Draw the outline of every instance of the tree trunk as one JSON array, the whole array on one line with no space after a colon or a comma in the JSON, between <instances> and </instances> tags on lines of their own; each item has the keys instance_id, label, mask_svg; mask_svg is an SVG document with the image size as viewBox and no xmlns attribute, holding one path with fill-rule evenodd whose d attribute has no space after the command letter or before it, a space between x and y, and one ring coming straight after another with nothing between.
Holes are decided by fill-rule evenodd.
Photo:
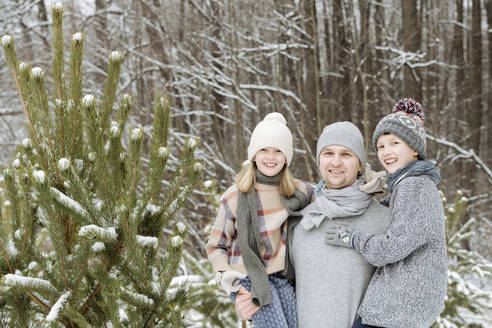
<instances>
[{"instance_id":1,"label":"tree trunk","mask_svg":"<svg viewBox=\"0 0 492 328\"><path fill-rule=\"evenodd\" d=\"M469 103L467 100L469 83L467 82L466 69L467 63L464 50L464 38L463 27L464 23L463 0L456 0L457 24L454 25L453 40L453 46L452 50L453 56L453 61L457 68L455 69L456 73L456 83L455 87L456 93L456 107L462 109L457 111L457 115L456 134L453 136L457 142L465 135L465 127L463 123L465 122L465 113L469 111Z\"/></svg>"},{"instance_id":2,"label":"tree trunk","mask_svg":"<svg viewBox=\"0 0 492 328\"><path fill-rule=\"evenodd\" d=\"M37 15L39 22L49 22L48 18L46 6L44 1L39 1L38 4L38 13ZM50 42L48 38L46 36L50 35L50 34L48 26L44 25L40 25L39 28L41 31L40 35L43 40L44 45L45 47L43 51L49 51L50 46Z\"/></svg>"},{"instance_id":3,"label":"tree trunk","mask_svg":"<svg viewBox=\"0 0 492 328\"><path fill-rule=\"evenodd\" d=\"M360 1L359 6L361 21L361 32L359 44L359 56L360 66L359 70L360 74L360 93L362 96L361 102L363 128L363 132L365 143L365 147L367 154L370 150L370 137L372 130L370 130L368 107L373 106L371 97L374 93L372 89L372 58L370 48L370 23L371 7L370 2Z\"/></svg>"},{"instance_id":4,"label":"tree trunk","mask_svg":"<svg viewBox=\"0 0 492 328\"><path fill-rule=\"evenodd\" d=\"M107 15L106 8L110 6L112 1L100 0L95 0L95 24L94 24L96 39L96 47L95 47L97 55L96 57L95 64L98 69L94 74L95 83L100 84L105 81L105 75L100 72L106 72L107 66L107 61L106 59L108 54L107 52L109 47L108 36L107 19Z\"/></svg>"},{"instance_id":5,"label":"tree trunk","mask_svg":"<svg viewBox=\"0 0 492 328\"><path fill-rule=\"evenodd\" d=\"M481 23L481 9L480 0L473 0L472 3L472 61L471 94L472 98L471 105L471 110L468 118L470 129L470 145L478 155L480 151L480 136L482 121L481 114L482 110L481 106L482 94L482 46Z\"/></svg>"},{"instance_id":6,"label":"tree trunk","mask_svg":"<svg viewBox=\"0 0 492 328\"><path fill-rule=\"evenodd\" d=\"M437 101L440 97L440 85L439 80L440 74L438 65L428 65L421 71L422 75L421 89L422 87L425 91L420 100L426 109L425 116L425 128L428 133L435 135L441 135L440 130L440 124L434 124L434 117L440 117L441 104ZM431 1L426 2L422 2L421 12L430 13L421 20L427 31L426 39L422 41L424 47L424 52L426 55L424 61L429 62L436 58L438 58L439 44L434 35L437 35L436 27L438 26L436 21L438 20L437 13L435 9L435 3ZM436 145L434 144L427 144L427 153L434 153L434 149L430 149Z\"/></svg>"},{"instance_id":7,"label":"tree trunk","mask_svg":"<svg viewBox=\"0 0 492 328\"><path fill-rule=\"evenodd\" d=\"M180 0L180 22L185 22L186 20L186 1L182 0L181 2ZM180 43L183 42L184 38L184 34L185 24L179 24L178 29L178 40Z\"/></svg>"},{"instance_id":8,"label":"tree trunk","mask_svg":"<svg viewBox=\"0 0 492 328\"><path fill-rule=\"evenodd\" d=\"M314 0L305 0L304 5L304 14L306 18L306 31L310 39L305 38L305 41L312 47L306 50L305 61L305 71L306 75L304 83L304 95L303 99L308 109L314 111L313 117L315 118L313 127L317 127L315 134L319 135L321 131L323 119L321 114L320 101L319 74L318 51L318 38L316 12L316 4Z\"/></svg>"},{"instance_id":9,"label":"tree trunk","mask_svg":"<svg viewBox=\"0 0 492 328\"><path fill-rule=\"evenodd\" d=\"M334 65L336 77L334 82L335 88L334 101L337 105L335 121L350 121L350 110L352 107L352 94L351 96L352 85L350 75L351 58L350 53L350 43L349 43L345 26L344 4L344 0L334 0L333 5L334 43L333 41L334 51Z\"/></svg>"},{"instance_id":10,"label":"tree trunk","mask_svg":"<svg viewBox=\"0 0 492 328\"><path fill-rule=\"evenodd\" d=\"M230 43L232 46L232 55L234 59L229 66L233 71L230 75L234 78L233 93L239 97L238 87L241 81L240 78L240 68L238 65L239 59L237 55L237 50L240 46L239 45L237 34L238 27L235 7L236 3L233 1L228 1L230 18L230 24L233 28L234 33L231 33L231 38ZM239 169L244 158L244 151L246 147L244 140L243 129L242 108L240 103L237 99L233 99L233 119L235 123L234 130L236 145L233 149L235 163L235 167ZM276 110L279 110L279 106L277 106ZM275 94L278 98L278 93Z\"/></svg>"},{"instance_id":11,"label":"tree trunk","mask_svg":"<svg viewBox=\"0 0 492 328\"><path fill-rule=\"evenodd\" d=\"M225 155L229 147L224 141L224 137L226 128L222 121L214 115L212 119L214 123L212 130L216 145L218 145L217 151L218 151L217 157L222 158L226 158ZM221 26L219 23L222 19L222 14L221 7L216 2L212 2L211 5L212 13L215 18L212 22L213 23L211 34L212 38L216 40L221 40L222 36L221 30ZM227 116L224 112L223 106L225 106L225 97L219 93L214 88L211 90L213 102L212 104L214 112L220 115ZM218 70L222 72L224 68L220 60L221 54L221 50L215 42L211 42L211 51L212 57L218 59L211 64ZM225 171L220 166L216 166L216 176L219 177L225 176Z\"/></svg>"},{"instance_id":12,"label":"tree trunk","mask_svg":"<svg viewBox=\"0 0 492 328\"><path fill-rule=\"evenodd\" d=\"M375 95L372 101L371 119L369 120L370 132L370 138L372 138L372 134L375 129L378 122L383 116L389 113L390 109L385 106L384 95L387 91L382 81L389 81L388 71L383 63L386 59L386 52L381 50L376 49L374 52L373 76L374 82L372 89ZM385 13L384 0L375 0L374 5L375 10L374 19L374 26L376 46L378 47L382 47L386 46L385 35L386 28L385 19ZM370 150L374 151L371 144Z\"/></svg>"},{"instance_id":13,"label":"tree trunk","mask_svg":"<svg viewBox=\"0 0 492 328\"><path fill-rule=\"evenodd\" d=\"M487 103L487 116L485 120L486 124L485 129L487 132L487 136L486 140L488 144L492 143L492 124L491 126L492 118L492 55L492 0L484 0L487 15L488 33L488 79L487 96L488 94ZM492 164L492 151L487 147L483 150L487 153L482 157L486 158L489 165Z\"/></svg>"},{"instance_id":14,"label":"tree trunk","mask_svg":"<svg viewBox=\"0 0 492 328\"><path fill-rule=\"evenodd\" d=\"M324 36L325 47L326 55L325 53L326 62L324 76L322 79L322 86L324 93L324 97L323 108L325 120L328 124L329 123L334 121L334 108L333 104L334 90L335 85L333 76L329 72L334 69L333 62L333 52L332 33L330 27L330 21L332 21L332 16L329 10L328 6L327 1L322 1L323 7L323 12Z\"/></svg>"},{"instance_id":15,"label":"tree trunk","mask_svg":"<svg viewBox=\"0 0 492 328\"><path fill-rule=\"evenodd\" d=\"M170 64L166 44L166 40L167 34L160 18L162 11L161 5L158 1L154 0L153 3L142 1L138 1L138 5L140 5L143 19L155 23L151 25L146 23L138 25L145 26L144 30L150 42L150 48L140 50L148 54L162 64L166 65ZM170 71L160 66L158 72L144 74L149 74L158 75L153 79L145 79L142 74L139 79L144 80L143 87L147 90L141 98L141 105L153 103L155 95L152 91L155 90L153 81L159 81L160 89L164 86L169 85L172 79ZM141 111L141 121L148 125L152 120L152 116L153 110L152 106L148 106L146 109ZM186 127L183 132L189 132L189 127L191 124L189 116L184 116L184 120L187 121L187 125L179 124L180 128Z\"/></svg>"},{"instance_id":16,"label":"tree trunk","mask_svg":"<svg viewBox=\"0 0 492 328\"><path fill-rule=\"evenodd\" d=\"M402 39L403 50L407 52L418 53L421 42L421 34L420 30L421 22L417 13L417 0L402 0L401 3L403 41ZM410 97L415 99L418 101L422 101L421 85L421 74L420 69L410 67L407 63L404 68L404 93L405 97Z\"/></svg>"}]
</instances>

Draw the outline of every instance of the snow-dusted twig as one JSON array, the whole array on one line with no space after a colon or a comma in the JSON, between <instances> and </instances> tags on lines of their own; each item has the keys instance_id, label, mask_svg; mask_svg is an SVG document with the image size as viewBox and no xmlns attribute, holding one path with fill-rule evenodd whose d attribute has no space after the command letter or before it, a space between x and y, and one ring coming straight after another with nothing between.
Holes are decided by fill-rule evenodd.
<instances>
[{"instance_id":1,"label":"snow-dusted twig","mask_svg":"<svg viewBox=\"0 0 492 328\"><path fill-rule=\"evenodd\" d=\"M487 175L489 183L492 183L492 171L474 151L473 149L468 150L468 151L464 149L455 143L454 143L443 138L437 138L427 134L427 138L437 143L450 147L454 149L460 153L462 158L470 158L474 160L484 171Z\"/></svg>"},{"instance_id":2,"label":"snow-dusted twig","mask_svg":"<svg viewBox=\"0 0 492 328\"><path fill-rule=\"evenodd\" d=\"M300 99L300 98L291 91L280 88L273 86L261 85L245 84L241 84L238 86L242 89L263 90L265 91L278 92L281 94L294 100L297 104L303 108L305 107L305 105Z\"/></svg>"}]
</instances>

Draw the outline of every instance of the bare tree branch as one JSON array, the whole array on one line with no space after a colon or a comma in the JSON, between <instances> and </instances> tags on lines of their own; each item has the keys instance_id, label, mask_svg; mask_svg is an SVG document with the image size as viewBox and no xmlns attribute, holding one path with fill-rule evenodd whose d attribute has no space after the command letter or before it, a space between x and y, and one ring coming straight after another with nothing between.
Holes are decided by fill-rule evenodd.
<instances>
[{"instance_id":1,"label":"bare tree branch","mask_svg":"<svg viewBox=\"0 0 492 328\"><path fill-rule=\"evenodd\" d=\"M443 138L437 138L430 135L426 135L428 139L440 144L450 147L456 150L460 154L460 158L472 159L482 168L487 175L489 183L492 183L492 171L475 152L473 149L468 150L468 151L462 148L457 144L447 140Z\"/></svg>"}]
</instances>

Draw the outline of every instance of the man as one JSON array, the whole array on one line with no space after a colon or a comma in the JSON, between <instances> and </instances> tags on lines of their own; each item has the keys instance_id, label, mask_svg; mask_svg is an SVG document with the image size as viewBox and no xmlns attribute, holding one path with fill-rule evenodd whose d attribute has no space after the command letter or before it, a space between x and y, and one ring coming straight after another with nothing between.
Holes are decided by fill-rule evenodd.
<instances>
[{"instance_id":1,"label":"man","mask_svg":"<svg viewBox=\"0 0 492 328\"><path fill-rule=\"evenodd\" d=\"M317 162L322 179L315 190L316 200L302 211L303 218L289 221L288 240L289 255L295 272L295 284L299 327L304 328L350 328L356 318L359 305L375 268L365 261L362 256L352 249L338 247L325 244L325 238L327 223L335 218L361 231L378 234L384 233L389 223L389 210L372 199L370 187L374 182L363 185L358 177L362 176L366 156L362 134L356 126L349 122L338 122L325 127L317 142ZM242 318L248 319L257 309L251 304L248 293L243 293L236 301L236 310Z\"/></svg>"}]
</instances>

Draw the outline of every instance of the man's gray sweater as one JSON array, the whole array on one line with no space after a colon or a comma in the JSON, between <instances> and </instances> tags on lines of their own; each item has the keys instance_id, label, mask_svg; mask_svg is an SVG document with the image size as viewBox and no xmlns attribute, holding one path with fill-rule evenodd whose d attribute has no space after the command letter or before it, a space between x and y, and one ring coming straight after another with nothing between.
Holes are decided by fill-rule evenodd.
<instances>
[{"instance_id":1,"label":"man's gray sweater","mask_svg":"<svg viewBox=\"0 0 492 328\"><path fill-rule=\"evenodd\" d=\"M297 224L293 229L293 233L288 234L289 250L295 271L296 291L298 322L300 328L350 328L355 319L366 288L375 269L357 252L352 249L327 245L324 242L326 230L326 220L316 228L305 230L302 224ZM385 232L389 224L389 209L372 200L364 214L360 215L336 219L352 226L360 231L373 234L380 234Z\"/></svg>"},{"instance_id":2,"label":"man's gray sweater","mask_svg":"<svg viewBox=\"0 0 492 328\"><path fill-rule=\"evenodd\" d=\"M447 272L445 226L443 206L435 183L427 176L405 177L395 187L390 199L391 223L387 232L383 235L371 234L359 231L354 234L354 247L371 264L378 267L369 284L359 312L364 324L390 328L420 328L429 327L436 320L443 308L447 284Z\"/></svg>"}]
</instances>

